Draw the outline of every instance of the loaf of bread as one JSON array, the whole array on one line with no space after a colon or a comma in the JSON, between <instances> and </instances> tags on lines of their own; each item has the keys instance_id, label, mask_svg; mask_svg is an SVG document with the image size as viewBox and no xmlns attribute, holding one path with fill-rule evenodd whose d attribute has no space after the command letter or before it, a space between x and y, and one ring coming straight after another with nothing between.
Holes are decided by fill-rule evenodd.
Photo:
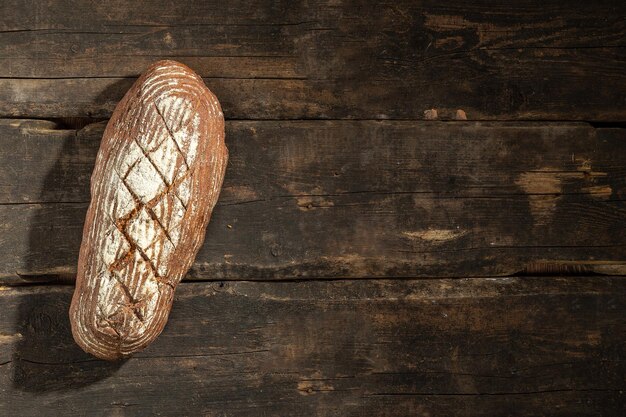
<instances>
[{"instance_id":1,"label":"loaf of bread","mask_svg":"<svg viewBox=\"0 0 626 417\"><path fill-rule=\"evenodd\" d=\"M70 310L70 319L74 339L84 350L102 359L113 360L127 356L144 348L160 334L166 323L172 305L175 288L191 266L205 236L205 230L220 192L229 153L224 142L224 119L218 100L205 85L200 77L183 64L172 61L160 61L151 66L134 84L117 106L105 130L91 179L91 200L86 217L79 257L76 284Z\"/></svg>"}]
</instances>

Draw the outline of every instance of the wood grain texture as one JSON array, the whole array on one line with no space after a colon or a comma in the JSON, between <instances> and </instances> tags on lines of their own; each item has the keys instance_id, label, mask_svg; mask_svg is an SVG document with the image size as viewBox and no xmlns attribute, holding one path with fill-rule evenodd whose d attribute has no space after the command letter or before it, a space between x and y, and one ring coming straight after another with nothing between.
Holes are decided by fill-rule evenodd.
<instances>
[{"instance_id":1,"label":"wood grain texture","mask_svg":"<svg viewBox=\"0 0 626 417\"><path fill-rule=\"evenodd\" d=\"M73 344L66 315L72 288L67 286L4 288L0 292L0 310L4 312L0 334L0 414L9 415L17 408L23 416L54 414L69 416L92 415L185 415L240 416L248 415L315 416L375 415L380 416L435 415L483 416L526 415L565 416L618 416L625 409L624 381L626 277L580 277L547 279L527 277L521 278L397 281L347 281L291 283L181 283L166 330L156 342L126 362L114 364L93 359Z\"/></svg>"},{"instance_id":2,"label":"wood grain texture","mask_svg":"<svg viewBox=\"0 0 626 417\"><path fill-rule=\"evenodd\" d=\"M322 277L385 277L506 275L521 272L561 271L623 273L626 259L626 242L624 237L626 182L626 131L622 129L595 129L586 124L358 122L228 122L227 141L231 154L224 187L208 231L213 238L202 247L188 279L268 279ZM58 275L73 276L88 193L88 180L104 125L91 125L79 131L57 130L42 122L10 120L0 123L0 162L11 168L0 171L0 253L4 283L22 280L15 275Z\"/></svg>"},{"instance_id":3,"label":"wood grain texture","mask_svg":"<svg viewBox=\"0 0 626 417\"><path fill-rule=\"evenodd\" d=\"M191 69L175 61L158 61L147 69L119 103L103 134L91 179L91 201L87 211L77 267L76 287L69 314L74 338L85 351L103 359L113 360L128 356L143 349L159 335L164 327L171 307L175 288L191 266L204 240L205 230L219 195L228 159L228 152L224 143L224 119L218 100Z\"/></svg>"},{"instance_id":4,"label":"wood grain texture","mask_svg":"<svg viewBox=\"0 0 626 417\"><path fill-rule=\"evenodd\" d=\"M141 7L122 1L5 0L0 3L0 113L0 125L0 415L127 416L163 415L256 416L618 416L625 416L626 206L626 72L626 2L615 0L559 0L443 1L428 0L190 1L144 0ZM167 328L156 342L130 360L114 364L94 359L73 343L67 312L73 287L32 283L73 283L84 218L89 200L89 180L105 124L84 125L90 121L106 119L146 65L169 57L194 67L223 104L227 124L231 154L225 186L208 231L215 239L204 246L186 279L209 281L181 283ZM516 273L542 276L495 278ZM471 122L408 122L422 119ZM477 277L469 279L424 279L428 277ZM620 276L583 276L586 272Z\"/></svg>"},{"instance_id":5,"label":"wood grain texture","mask_svg":"<svg viewBox=\"0 0 626 417\"><path fill-rule=\"evenodd\" d=\"M368 1L350 0L223 2L211 0L180 3L161 0L144 1L141 7L112 1L68 3L60 0L5 2L0 6L0 115L42 117L94 116L107 117L138 74L152 61L170 57L194 67L220 99L227 117L241 119L355 118L394 119L423 119L425 111L436 107L440 118L453 119L457 109L463 109L470 120L515 119L625 121L626 47L625 5L624 1L542 0L480 2L419 0Z\"/></svg>"}]
</instances>

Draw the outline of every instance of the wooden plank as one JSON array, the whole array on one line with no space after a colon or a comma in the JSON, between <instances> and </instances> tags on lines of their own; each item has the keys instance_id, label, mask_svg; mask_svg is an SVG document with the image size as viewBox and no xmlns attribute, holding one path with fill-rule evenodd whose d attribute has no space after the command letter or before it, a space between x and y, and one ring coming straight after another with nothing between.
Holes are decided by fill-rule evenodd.
<instances>
[{"instance_id":1,"label":"wooden plank","mask_svg":"<svg viewBox=\"0 0 626 417\"><path fill-rule=\"evenodd\" d=\"M506 275L529 269L536 274L546 268L623 274L626 262L626 201L626 169L626 129L595 129L585 124L358 122L228 122L227 143L231 155L222 194L209 227L206 241L187 279L279 279L301 277L404 277ZM89 178L104 124L91 125L79 131L54 129L52 122L7 120L0 122L0 165L7 167L0 172L0 253L2 282L14 282L17 275L74 275L87 201Z\"/></svg>"},{"instance_id":2,"label":"wooden plank","mask_svg":"<svg viewBox=\"0 0 626 417\"><path fill-rule=\"evenodd\" d=\"M139 7L111 1L69 3L61 0L3 2L0 6L0 115L42 117L92 116L107 117L137 75L156 59L169 58L180 60L198 71L222 101L226 117L238 119L363 118L378 119L422 119L425 110L436 108L441 118L451 119L461 108L471 120L516 119L611 121L626 120L625 71L626 3L618 1L594 2L579 0L509 0L493 3L392 0L372 2L323 0L304 2L280 2L268 1L196 2L193 6L162 0L147 0Z\"/></svg>"},{"instance_id":3,"label":"wooden plank","mask_svg":"<svg viewBox=\"0 0 626 417\"><path fill-rule=\"evenodd\" d=\"M0 292L0 365L0 415L13 415L16 409L23 415L202 415L237 416L241 415L322 416L367 415L403 416L414 415L500 416L505 415L547 415L572 416L618 415L625 409L624 381L626 278L587 277L551 278L521 278L397 281L310 281L303 283L261 283L245 282L183 283L178 290L168 327L152 346L124 363L105 363L87 355L72 342L67 315L72 286L4 288Z\"/></svg>"}]
</instances>

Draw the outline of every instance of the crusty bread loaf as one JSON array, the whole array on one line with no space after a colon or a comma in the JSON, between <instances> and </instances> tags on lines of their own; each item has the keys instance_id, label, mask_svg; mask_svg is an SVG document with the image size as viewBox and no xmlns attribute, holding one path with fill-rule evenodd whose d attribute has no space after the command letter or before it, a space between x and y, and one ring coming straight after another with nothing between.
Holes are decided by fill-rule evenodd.
<instances>
[{"instance_id":1,"label":"crusty bread loaf","mask_svg":"<svg viewBox=\"0 0 626 417\"><path fill-rule=\"evenodd\" d=\"M185 65L172 61L160 61L151 66L136 82L117 106L104 132L91 181L91 201L86 217L79 257L76 285L70 310L70 317L74 339L86 351L102 359L112 360L127 356L144 348L159 335L165 326L172 303L175 288L190 267L204 239L205 230L219 194L229 154L224 143L224 121L219 102L196 74Z\"/></svg>"}]
</instances>

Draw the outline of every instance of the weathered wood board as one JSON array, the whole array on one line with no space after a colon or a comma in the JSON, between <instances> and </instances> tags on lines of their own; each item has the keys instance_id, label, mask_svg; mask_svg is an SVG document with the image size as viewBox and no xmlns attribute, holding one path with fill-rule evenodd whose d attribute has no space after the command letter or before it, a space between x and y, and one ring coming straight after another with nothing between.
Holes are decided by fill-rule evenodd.
<instances>
[{"instance_id":1,"label":"weathered wood board","mask_svg":"<svg viewBox=\"0 0 626 417\"><path fill-rule=\"evenodd\" d=\"M0 3L0 116L53 117L84 116L107 117L134 79L154 60L170 57L188 64L201 75L221 100L227 118L246 119L352 118L363 119L422 119L426 109L437 108L441 118L451 119L460 108L473 120L567 120L612 121L626 119L626 44L625 1L541 0L486 2L414 0L355 1L213 1L175 2L160 0L143 1L141 5L104 0L97 3L56 0L30 0Z\"/></svg>"},{"instance_id":2,"label":"weathered wood board","mask_svg":"<svg viewBox=\"0 0 626 417\"><path fill-rule=\"evenodd\" d=\"M623 273L626 260L626 169L626 132L622 129L595 129L586 124L375 122L328 121L270 122L228 122L227 141L231 156L221 197L209 227L205 244L188 279L275 279L301 277L402 277L506 275L534 268L538 264L567 265L585 270L606 273ZM0 164L6 167L0 174L0 260L5 283L20 275L74 274L87 203L89 179L104 124L90 125L79 131L56 128L53 122L18 120L0 121Z\"/></svg>"},{"instance_id":3,"label":"weathered wood board","mask_svg":"<svg viewBox=\"0 0 626 417\"><path fill-rule=\"evenodd\" d=\"M84 353L72 342L67 315L72 286L3 287L0 293L0 392L0 414L29 416L50 415L183 415L242 416L246 415L317 416L373 415L380 416L433 415L485 416L520 415L591 416L621 415L625 407L624 381L626 278L622 277L523 278L381 281L321 281L266 283L243 282L181 283L168 325L158 341L125 363L104 363Z\"/></svg>"},{"instance_id":4,"label":"weathered wood board","mask_svg":"<svg viewBox=\"0 0 626 417\"><path fill-rule=\"evenodd\" d=\"M140 5L117 1L7 0L0 2L0 386L0 415L127 416L164 415L247 416L457 416L625 416L626 320L626 2L570 0L437 1L431 0L192 1L144 0ZM231 157L222 194L197 261L179 289L168 326L152 346L127 362L110 364L82 353L70 336L68 313L72 285L49 285L73 282L94 161L106 118L136 78L150 63L165 57L181 61L196 70L220 99L227 119L227 142Z\"/></svg>"}]
</instances>

